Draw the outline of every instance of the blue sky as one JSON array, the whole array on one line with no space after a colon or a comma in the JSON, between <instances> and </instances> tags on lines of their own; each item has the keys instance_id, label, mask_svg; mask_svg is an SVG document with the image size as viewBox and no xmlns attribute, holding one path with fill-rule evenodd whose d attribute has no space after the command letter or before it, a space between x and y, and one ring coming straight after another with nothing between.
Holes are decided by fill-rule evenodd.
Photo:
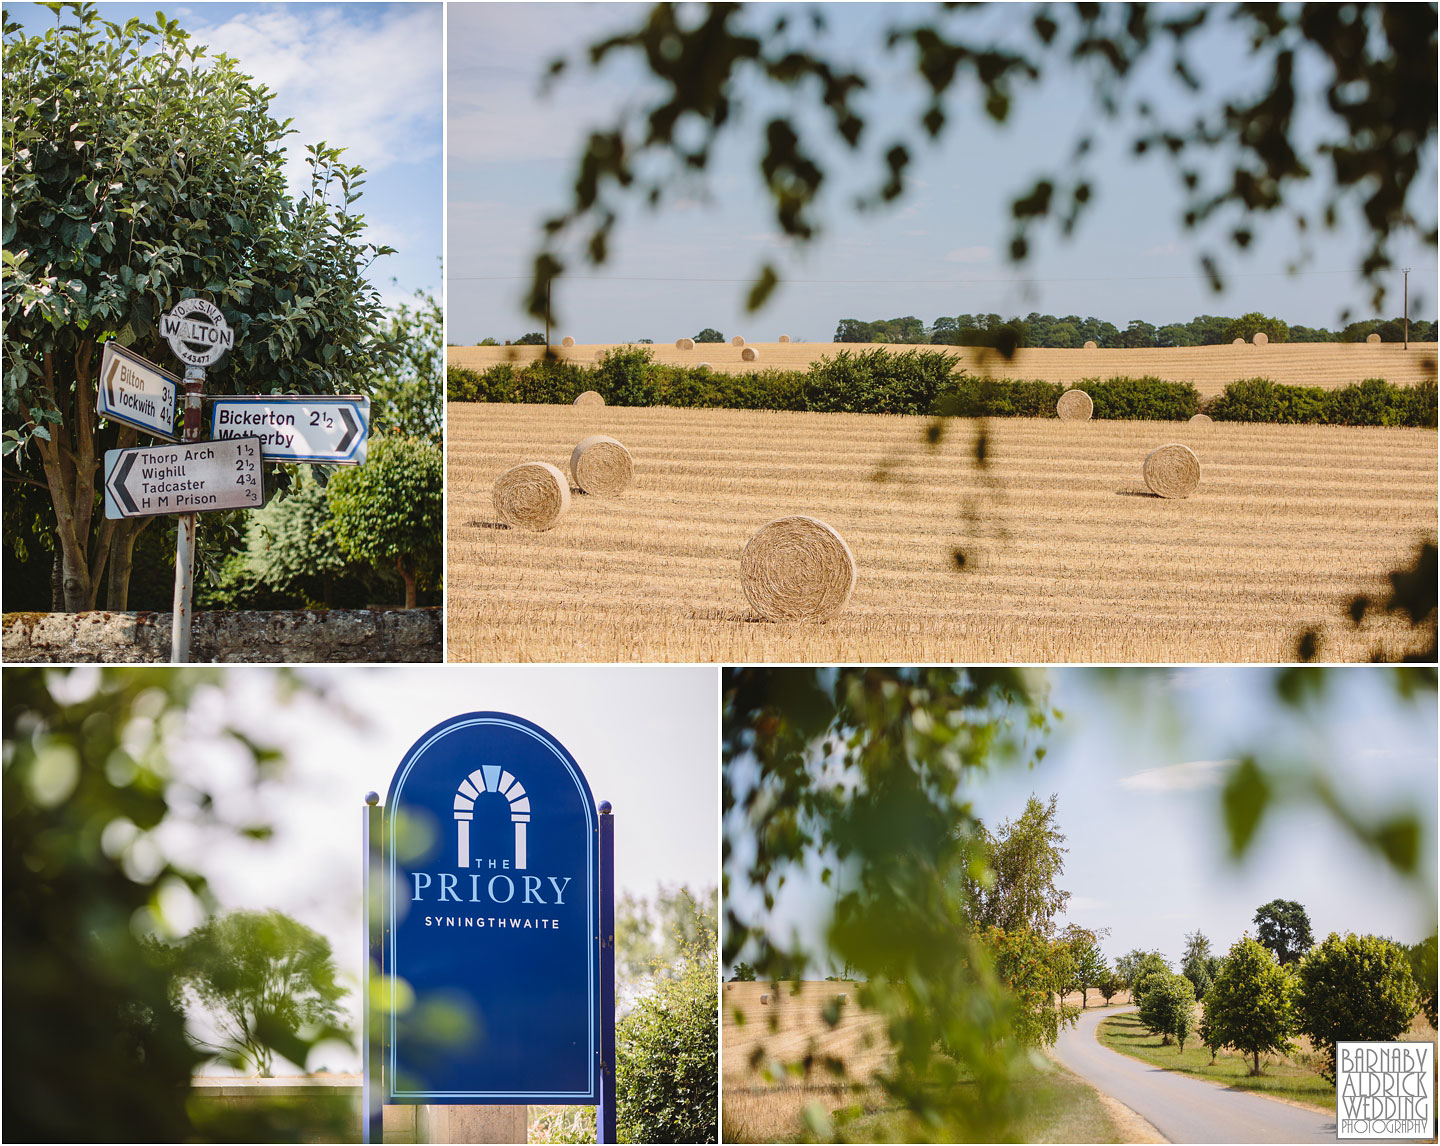
<instances>
[{"instance_id":1,"label":"blue sky","mask_svg":"<svg viewBox=\"0 0 1440 1146\"><path fill-rule=\"evenodd\" d=\"M858 187L876 182L880 155L902 121L924 106L918 87L878 46L881 29L905 17L908 5L827 5L830 43L842 59L872 67L880 78L861 103L868 119L864 181L834 169L821 246L799 255L781 240L756 190L754 146L736 139L715 154L706 202L699 190L659 213L630 211L615 236L611 261L597 278L566 283L555 296L561 328L581 342L645 338L668 342L708 325L761 342L786 333L797 339L829 341L839 319L988 312L1093 314L1122 326L1135 316L1159 324L1202 314L1263 310L1293 323L1334 326L1346 307L1367 318L1369 293L1353 273L1362 252L1355 220L1343 218L1338 233L1315 238L1307 273L1287 278L1284 267L1300 250L1288 227L1270 226L1244 257L1226 254L1229 290L1217 298L1199 276L1196 240L1183 230L1173 175L1158 160L1131 161L1121 139L1101 139L1092 169L1102 174L1096 208L1070 243L1047 232L1021 278L1006 263L1008 198L1061 161L1079 127L1096 123L1086 86L1070 71L1020 94L1010 125L998 130L975 114L973 93L949 105L951 125L942 142L912 164L913 190L894 207L859 218L843 209ZM448 69L451 343L471 344L486 336L511 339L534 326L517 303L538 241L538 222L564 205L578 153L589 130L638 97L638 73L612 65L595 75L580 67L544 101L537 96L540 72L556 54L569 54L639 16L640 5L454 3L449 12ZM1199 42L1206 82L1244 90L1255 74L1233 34L1222 27ZM1423 315L1435 309L1436 253L1414 243L1396 248L1399 265L1412 265L1411 298L1424 297ZM745 287L765 258L776 258L789 281L758 316L743 314ZM1019 9L1002 4L978 17L1000 39L1012 33ZM741 90L741 113L752 125L777 106ZM1298 135L1311 139L1326 112L1313 102L1298 117ZM1422 165L1429 188L1436 185L1433 147ZM1400 310L1398 270L1386 313ZM1163 56L1148 67L1147 83L1169 65ZM1417 198L1418 209L1433 212L1434 190ZM1162 105L1177 112L1188 105L1171 94Z\"/></svg>"},{"instance_id":2,"label":"blue sky","mask_svg":"<svg viewBox=\"0 0 1440 1146\"><path fill-rule=\"evenodd\" d=\"M1039 767L989 773L968 791L976 812L992 829L1021 815L1028 797L1058 795L1058 822L1068 849L1059 886L1072 893L1065 922L1111 930L1103 949L1112 958L1134 948L1158 948L1173 961L1182 952L1185 934L1199 927L1221 952L1248 929L1258 906L1277 898L1300 901L1308 911L1317 941L1333 930L1386 935L1414 943L1434 928L1436 895L1437 715L1434 693L1412 702L1398 699L1381 670L1361 667L1337 670L1326 703L1300 714L1275 701L1270 670L1241 668L1129 670L1120 689L1088 669L1047 669L1051 703L1062 711ZM1219 789L1233 760L1249 750L1278 760L1308 763L1327 774L1355 811L1414 810L1425 823L1419 888L1398 878L1318 811L1292 807L1270 818L1242 864L1228 858L1219 813ZM814 936L835 895L815 882L792 882L773 915L775 929Z\"/></svg>"},{"instance_id":3,"label":"blue sky","mask_svg":"<svg viewBox=\"0 0 1440 1146\"><path fill-rule=\"evenodd\" d=\"M150 22L157 8L190 32L193 40L238 59L242 69L275 92L270 111L277 120L293 119L294 134L287 139L287 176L293 193L308 189L304 146L323 141L346 149L345 161L368 170L362 197L354 207L366 216L369 240L394 247L398 253L375 261L368 274L388 305L408 300L417 288L439 294L442 282L443 220L443 34L441 5L437 3L151 3L100 3L103 17L122 23L134 16ZM34 34L54 25L54 17L38 4L10 3L5 10Z\"/></svg>"}]
</instances>

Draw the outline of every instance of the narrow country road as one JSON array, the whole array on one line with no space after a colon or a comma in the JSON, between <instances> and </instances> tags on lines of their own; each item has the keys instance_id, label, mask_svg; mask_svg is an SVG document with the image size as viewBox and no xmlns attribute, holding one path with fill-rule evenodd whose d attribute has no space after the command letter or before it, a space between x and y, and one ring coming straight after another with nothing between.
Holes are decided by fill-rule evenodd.
<instances>
[{"instance_id":1,"label":"narrow country road","mask_svg":"<svg viewBox=\"0 0 1440 1146\"><path fill-rule=\"evenodd\" d=\"M1085 1012L1075 1027L1062 1032L1053 1050L1058 1061L1101 1091L1128 1106L1152 1124L1166 1139L1176 1143L1267 1143L1337 1142L1334 1115L1297 1107L1248 1092L1231 1089L1160 1069L1105 1047L1097 1041L1096 1030L1102 1018L1136 1008L1124 1007Z\"/></svg>"}]
</instances>

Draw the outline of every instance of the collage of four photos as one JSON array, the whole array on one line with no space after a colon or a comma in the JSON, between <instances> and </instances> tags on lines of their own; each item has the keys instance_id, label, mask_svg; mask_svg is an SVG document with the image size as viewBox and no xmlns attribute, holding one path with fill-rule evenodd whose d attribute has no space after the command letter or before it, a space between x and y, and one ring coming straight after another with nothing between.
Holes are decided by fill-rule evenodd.
<instances>
[{"instance_id":1,"label":"collage of four photos","mask_svg":"<svg viewBox=\"0 0 1440 1146\"><path fill-rule=\"evenodd\" d=\"M1437 4L750 3L188 0L173 7L106 1L4 4L0 146L3 259L3 1116L4 1142L1436 1142L1440 775L1437 382Z\"/></svg>"}]
</instances>

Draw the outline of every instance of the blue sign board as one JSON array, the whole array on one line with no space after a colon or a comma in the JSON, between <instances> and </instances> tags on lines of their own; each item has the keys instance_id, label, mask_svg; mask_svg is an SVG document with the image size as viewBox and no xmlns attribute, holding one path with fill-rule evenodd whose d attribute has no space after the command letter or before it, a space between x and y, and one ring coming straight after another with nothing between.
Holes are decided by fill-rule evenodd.
<instances>
[{"instance_id":1,"label":"blue sign board","mask_svg":"<svg viewBox=\"0 0 1440 1146\"><path fill-rule=\"evenodd\" d=\"M384 1102L458 1104L599 1103L601 1099L602 928L599 815L587 781L571 755L554 737L527 720L495 711L460 715L432 728L410 749L390 784L381 830L384 932L381 965L394 1005L383 1019Z\"/></svg>"}]
</instances>

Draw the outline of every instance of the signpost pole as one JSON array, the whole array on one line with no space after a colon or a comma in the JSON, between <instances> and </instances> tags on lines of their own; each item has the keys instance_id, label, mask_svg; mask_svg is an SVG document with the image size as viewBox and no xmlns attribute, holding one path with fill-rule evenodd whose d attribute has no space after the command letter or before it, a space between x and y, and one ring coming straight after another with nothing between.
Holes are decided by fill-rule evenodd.
<instances>
[{"instance_id":1,"label":"signpost pole","mask_svg":"<svg viewBox=\"0 0 1440 1146\"><path fill-rule=\"evenodd\" d=\"M175 586L172 613L172 663L188 663L190 659L194 556L197 514L192 512L178 515ZM185 403L182 442L191 443L199 440L201 427L201 405L206 371L202 366L186 366L184 383Z\"/></svg>"},{"instance_id":2,"label":"signpost pole","mask_svg":"<svg viewBox=\"0 0 1440 1146\"><path fill-rule=\"evenodd\" d=\"M602 1143L616 1143L615 1016L615 930L614 907L614 821L612 805L608 800L599 804L599 825L600 931L601 945L600 968L600 1013L601 1099L597 1112L597 1142Z\"/></svg>"},{"instance_id":3,"label":"signpost pole","mask_svg":"<svg viewBox=\"0 0 1440 1146\"><path fill-rule=\"evenodd\" d=\"M365 949L362 967L362 1036L364 1049L361 1120L363 1144L383 1144L383 1055L372 1019L372 983L380 967L383 934L372 898L372 869L378 865L374 849L382 834L382 809L378 807L379 793L369 792L366 797L362 830L362 892L365 926Z\"/></svg>"}]
</instances>

